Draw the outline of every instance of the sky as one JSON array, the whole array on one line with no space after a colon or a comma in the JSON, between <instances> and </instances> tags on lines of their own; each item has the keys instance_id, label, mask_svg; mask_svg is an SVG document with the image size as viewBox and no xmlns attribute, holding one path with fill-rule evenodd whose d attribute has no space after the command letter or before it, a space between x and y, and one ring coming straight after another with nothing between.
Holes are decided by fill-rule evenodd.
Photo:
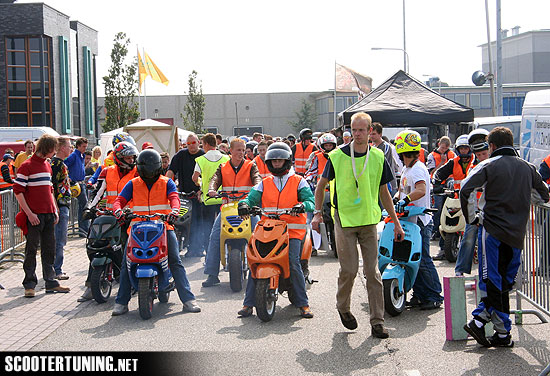
<instances>
[{"instance_id":1,"label":"sky","mask_svg":"<svg viewBox=\"0 0 550 376\"><path fill-rule=\"evenodd\" d=\"M373 78L373 89L404 67L403 51L375 50L371 47L403 48L403 0L363 1L290 0L266 1L233 0L183 1L171 0L143 1L112 0L43 0L46 4L99 31L99 53L97 57L98 95L103 96L102 77L107 74L114 35L121 30L131 38L131 53L143 48L170 81L168 86L146 79L147 95L179 95L187 93L189 74L196 69L205 94L324 91L334 88L334 66L336 62ZM406 47L409 57L409 74L424 82L431 74L452 86L470 85L473 72L481 69L481 44L488 42L484 0L405 0ZM502 30L520 26L520 32L549 28L550 0L501 0ZM489 0L491 40L496 40L496 0Z\"/></svg>"}]
</instances>

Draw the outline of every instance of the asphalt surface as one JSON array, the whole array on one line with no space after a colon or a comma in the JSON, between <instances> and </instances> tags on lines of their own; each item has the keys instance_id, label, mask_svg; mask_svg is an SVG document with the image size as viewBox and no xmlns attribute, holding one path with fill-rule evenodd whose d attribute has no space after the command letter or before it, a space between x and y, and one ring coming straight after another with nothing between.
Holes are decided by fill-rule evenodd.
<instances>
[{"instance_id":1,"label":"asphalt surface","mask_svg":"<svg viewBox=\"0 0 550 376\"><path fill-rule=\"evenodd\" d=\"M338 268L338 260L322 251L309 262L313 278L317 281L308 292L311 307L315 315L313 319L300 319L298 309L292 306L285 297L280 296L274 320L265 324L256 317L238 318L237 311L241 308L244 292L234 293L229 289L228 273L220 272L221 285L204 289L200 284L204 279L202 259L184 259L192 289L202 309L201 313L182 313L182 304L174 292L167 304L155 303L152 319L145 321L140 318L137 309L137 295L130 302L128 315L111 317L114 298L101 305L90 302L74 316L34 347L33 351L155 351L191 352L171 357L185 374L212 375L425 375L537 375L550 361L550 324L543 324L534 316L526 315L522 326L513 326L512 335L516 343L513 349L488 349L479 347L474 340L452 342L445 340L444 308L432 311L408 310L397 317L386 316L386 325L390 332L390 338L385 340L373 338L370 331L367 294L362 278L357 278L352 297L352 311L360 322L357 330L351 332L342 326L335 308ZM440 277L454 275L454 265L444 261L436 262ZM432 244L432 255L436 250ZM525 302L523 308L530 308Z\"/></svg>"}]
</instances>

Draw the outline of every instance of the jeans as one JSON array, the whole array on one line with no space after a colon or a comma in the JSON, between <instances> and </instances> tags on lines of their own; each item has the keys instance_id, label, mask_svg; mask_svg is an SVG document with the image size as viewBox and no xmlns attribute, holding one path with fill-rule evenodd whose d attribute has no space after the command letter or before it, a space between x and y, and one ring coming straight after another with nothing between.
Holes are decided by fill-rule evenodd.
<instances>
[{"instance_id":1,"label":"jeans","mask_svg":"<svg viewBox=\"0 0 550 376\"><path fill-rule=\"evenodd\" d=\"M59 206L59 220L55 227L55 254L54 269L56 275L62 274L62 266L64 258L63 254L64 250L67 240L67 234L69 215L69 207L65 206Z\"/></svg>"},{"instance_id":2,"label":"jeans","mask_svg":"<svg viewBox=\"0 0 550 376\"><path fill-rule=\"evenodd\" d=\"M90 220L85 220L82 218L83 212L86 206L88 199L87 191L85 183L79 183L81 190L81 194L77 198L79 206L78 210L78 214L79 234L87 236L90 224Z\"/></svg>"},{"instance_id":3,"label":"jeans","mask_svg":"<svg viewBox=\"0 0 550 376\"><path fill-rule=\"evenodd\" d=\"M177 292L182 303L195 299L194 295L191 291L190 286L185 269L180 259L178 243L174 230L169 230L166 232L167 236L168 260L170 270L175 281ZM120 283L119 288L115 302L119 304L127 305L131 297L131 287L127 265L126 256L126 251L124 254L120 276Z\"/></svg>"},{"instance_id":4,"label":"jeans","mask_svg":"<svg viewBox=\"0 0 550 376\"><path fill-rule=\"evenodd\" d=\"M442 210L446 197L441 195L434 195L434 201L435 209L436 207L439 211L435 213L433 217L433 222L432 235L440 232L439 230L442 213ZM440 253L444 246L444 238L440 237L439 241Z\"/></svg>"},{"instance_id":5,"label":"jeans","mask_svg":"<svg viewBox=\"0 0 550 376\"><path fill-rule=\"evenodd\" d=\"M467 224L464 232L458 253L455 268L455 273L463 273L470 274L471 272L474 251L477 239L478 231L478 226L474 225Z\"/></svg>"},{"instance_id":6,"label":"jeans","mask_svg":"<svg viewBox=\"0 0 550 376\"><path fill-rule=\"evenodd\" d=\"M41 247L41 255L42 271L46 289L59 286L58 282L55 278L55 273L53 265L55 257L55 242L54 227L55 217L54 213L40 213L36 215L40 221L39 225L33 226L27 219L28 232L26 236L25 255L25 259L23 265L25 276L23 282L24 289L34 289L38 282L36 274L36 256L39 243Z\"/></svg>"},{"instance_id":7,"label":"jeans","mask_svg":"<svg viewBox=\"0 0 550 376\"><path fill-rule=\"evenodd\" d=\"M420 228L422 240L422 253L417 276L413 288L413 296L417 297L422 302L442 302L443 298L441 294L442 289L437 271L434 265L429 252L430 244L430 238L432 231L432 225L431 223L426 226L424 226L420 219L416 222Z\"/></svg>"},{"instance_id":8,"label":"jeans","mask_svg":"<svg viewBox=\"0 0 550 376\"><path fill-rule=\"evenodd\" d=\"M201 229L200 227L201 233L201 239L200 237L202 249L208 251L210 233L217 216L220 212L221 204L213 205L206 205L202 204L202 216Z\"/></svg>"},{"instance_id":9,"label":"jeans","mask_svg":"<svg viewBox=\"0 0 550 376\"><path fill-rule=\"evenodd\" d=\"M192 211L190 229L190 234L188 252L195 255L203 254L206 249L207 244L202 238L202 220L203 216L202 211L203 205L195 198L190 199L192 207Z\"/></svg>"},{"instance_id":10,"label":"jeans","mask_svg":"<svg viewBox=\"0 0 550 376\"><path fill-rule=\"evenodd\" d=\"M305 280L300 262L301 254L301 240L292 238L289 241L289 256L290 278L292 286L295 296L295 300L294 304L299 307L309 306L305 284ZM245 297L243 305L250 307L255 306L255 280L251 277L251 273L249 271L249 278L247 284Z\"/></svg>"},{"instance_id":11,"label":"jeans","mask_svg":"<svg viewBox=\"0 0 550 376\"><path fill-rule=\"evenodd\" d=\"M221 222L221 213L217 215L217 216L212 227L208 248L206 256L206 264L204 274L215 276L219 275L221 257L220 252L220 244ZM251 226L253 230L259 220L257 216L251 216Z\"/></svg>"}]
</instances>

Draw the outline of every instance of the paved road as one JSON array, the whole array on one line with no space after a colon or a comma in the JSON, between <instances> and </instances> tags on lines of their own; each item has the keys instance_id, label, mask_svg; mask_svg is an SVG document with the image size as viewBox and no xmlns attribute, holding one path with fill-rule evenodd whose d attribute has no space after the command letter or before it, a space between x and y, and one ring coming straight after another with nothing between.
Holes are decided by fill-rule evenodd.
<instances>
[{"instance_id":1,"label":"paved road","mask_svg":"<svg viewBox=\"0 0 550 376\"><path fill-rule=\"evenodd\" d=\"M313 319L301 319L296 308L290 306L286 298L281 296L274 320L264 324L255 316L239 319L235 313L240 309L244 293L232 293L229 287L227 274L222 272L220 287L202 288L202 259L183 259L192 287L203 310L200 314L184 313L176 294L172 294L168 304L155 303L153 318L143 322L137 311L137 299L132 299L129 313L119 317L111 317L113 298L103 306L93 302L78 304L75 299L82 293L86 262L82 240L72 240L68 251L67 272L71 275L70 284L73 289L70 294L46 296L40 291L35 299L22 299L22 272L20 264L0 272L0 278L7 289L0 292L0 317L11 328L0 335L0 350L14 349L39 351L74 350L111 351L128 350L194 352L191 357L175 356L182 363L192 361L193 374L246 375L250 374L273 375L299 374L362 375L537 375L550 361L550 324L540 324L535 317L525 316L525 325L512 327L516 346L512 349L486 349L478 347L474 340L451 342L445 340L444 310L428 311L410 310L395 318L386 316L386 324L390 331L390 338L386 340L374 339L370 334L367 295L361 279L357 277L352 300L352 310L358 319L360 328L352 332L342 326L335 308L336 281L338 270L338 261L326 253L313 258L311 264L313 278L319 280L309 291L310 303L315 315ZM453 265L446 262L436 262L441 277L453 275ZM3 342L26 330L11 346L2 346ZM40 336L32 337L39 330Z\"/></svg>"}]
</instances>

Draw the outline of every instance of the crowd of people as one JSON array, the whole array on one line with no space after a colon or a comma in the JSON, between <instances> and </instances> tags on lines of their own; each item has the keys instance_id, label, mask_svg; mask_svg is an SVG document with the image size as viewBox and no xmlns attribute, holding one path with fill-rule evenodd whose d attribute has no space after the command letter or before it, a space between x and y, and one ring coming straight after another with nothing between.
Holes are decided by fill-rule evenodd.
<instances>
[{"instance_id":1,"label":"crowd of people","mask_svg":"<svg viewBox=\"0 0 550 376\"><path fill-rule=\"evenodd\" d=\"M430 154L423 148L420 135L413 130L402 131L391 143L383 134L383 124L374 122L367 113L356 113L349 127L318 134L305 127L296 136L277 137L256 133L250 138L243 136L228 140L210 133L201 136L191 133L174 156L158 152L146 141L139 152L132 137L123 131L112 138L112 150L103 158L99 146L88 151L88 140L78 137L73 148L70 138L44 135L35 143L27 140L24 151L16 157L8 149L0 164L0 190L13 189L21 208L16 220L26 237L23 287L26 297L34 297L36 284L36 253L40 244L43 276L46 292L66 293L70 290L58 282L70 278L63 270L63 251L66 244L70 202L73 197L78 201L79 236L87 237L92 209L101 207L110 210L123 223L125 206L139 214L154 206L168 216L168 261L184 311L200 312L179 254L180 249L172 224L180 213L179 191L190 198L192 207L190 238L184 257L205 257L203 288L219 285L220 258L221 204L236 200L219 194L224 192L244 194L238 200L239 214L246 218L249 208L254 206L290 209L290 214L282 217L289 223L289 250L290 276L295 294L294 302L303 318L313 318L300 260L301 244L307 226L319 231L326 191L330 189L340 267L336 305L342 324L351 331L359 326L351 310L351 293L359 265L358 244L368 291L372 335L383 339L389 335L384 325L384 301L383 286L377 260L378 254L376 226L381 221L381 210L385 209L395 224L394 239L399 242L405 237L396 215L410 205L439 208L434 217L423 215L411 218L421 229L422 243L420 267L408 306L426 310L439 308L443 300L440 278L433 260L442 259L442 251L432 258L430 254L430 240L438 240L441 209L446 196L439 194L449 187L456 189L467 224L461 243L455 270L457 276L471 273L475 243L479 241L481 303L464 329L484 346L511 346L508 294L517 273L533 189L547 203L550 180L550 155L537 169L519 157L513 147L513 135L507 128L498 127L489 132L479 129L458 137L454 144L445 135ZM127 313L131 292L124 251L118 292L112 315ZM237 315L244 317L252 315L255 304L254 280L249 278L243 305ZM91 300L90 267L85 291L78 301ZM486 339L483 326L493 321L496 335ZM126 231L122 231L122 245L127 241ZM252 228L260 219L252 215Z\"/></svg>"}]
</instances>

